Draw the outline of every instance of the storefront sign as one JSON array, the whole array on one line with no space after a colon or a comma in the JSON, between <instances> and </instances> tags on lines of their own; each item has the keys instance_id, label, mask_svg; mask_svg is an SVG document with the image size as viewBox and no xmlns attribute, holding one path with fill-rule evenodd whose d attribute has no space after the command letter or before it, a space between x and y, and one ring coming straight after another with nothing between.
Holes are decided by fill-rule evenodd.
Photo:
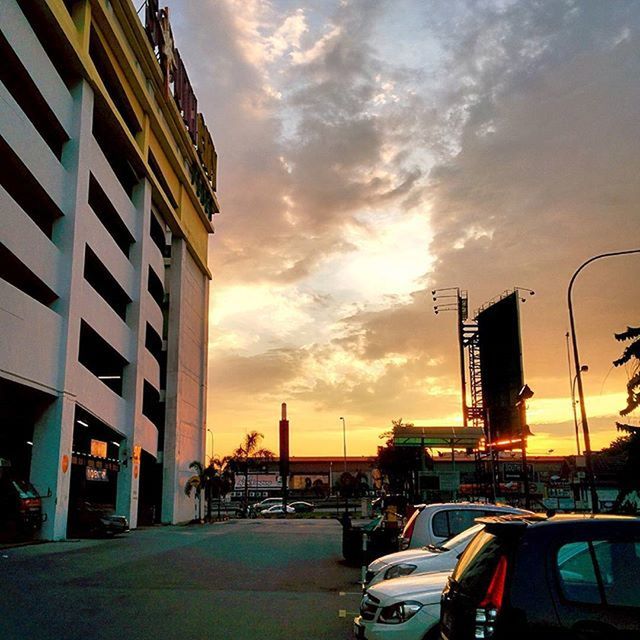
<instances>
[{"instance_id":1,"label":"storefront sign","mask_svg":"<svg viewBox=\"0 0 640 640\"><path fill-rule=\"evenodd\" d=\"M279 475L273 474L249 474L248 479L248 489L280 489L282 485ZM245 486L245 476L241 474L235 475L235 490L244 490Z\"/></svg>"},{"instance_id":2,"label":"storefront sign","mask_svg":"<svg viewBox=\"0 0 640 640\"><path fill-rule=\"evenodd\" d=\"M92 467L86 466L86 480L91 481L108 482L109 480L106 469L99 469Z\"/></svg>"},{"instance_id":3,"label":"storefront sign","mask_svg":"<svg viewBox=\"0 0 640 640\"><path fill-rule=\"evenodd\" d=\"M90 444L90 450L91 456L103 458L107 458L107 442L93 439L91 439Z\"/></svg>"}]
</instances>

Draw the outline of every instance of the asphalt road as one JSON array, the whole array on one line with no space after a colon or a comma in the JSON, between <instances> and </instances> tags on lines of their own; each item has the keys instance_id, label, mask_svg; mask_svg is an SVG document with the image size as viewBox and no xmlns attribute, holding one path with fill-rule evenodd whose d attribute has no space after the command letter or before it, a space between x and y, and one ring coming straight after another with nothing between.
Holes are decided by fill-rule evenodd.
<instances>
[{"instance_id":1,"label":"asphalt road","mask_svg":"<svg viewBox=\"0 0 640 640\"><path fill-rule=\"evenodd\" d=\"M351 621L359 603L359 570L341 563L341 527L335 520L243 520L209 525L148 528L112 539L59 542L0 550L0 640L246 640L344 640L351 637Z\"/></svg>"}]
</instances>

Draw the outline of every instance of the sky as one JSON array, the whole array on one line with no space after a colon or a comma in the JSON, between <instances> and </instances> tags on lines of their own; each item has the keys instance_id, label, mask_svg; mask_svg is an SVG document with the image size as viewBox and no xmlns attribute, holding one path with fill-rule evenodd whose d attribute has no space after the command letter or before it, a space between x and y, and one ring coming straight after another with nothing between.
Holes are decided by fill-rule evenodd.
<instances>
[{"instance_id":1,"label":"sky","mask_svg":"<svg viewBox=\"0 0 640 640\"><path fill-rule=\"evenodd\" d=\"M573 271L593 254L640 248L640 3L634 1L294 0L168 0L173 32L219 155L218 191L222 212L215 216L209 256L213 276L210 313L207 454L225 455L238 445L248 430L264 433L263 445L277 452L280 403L288 403L292 456L342 456L344 416L349 455L373 455L392 419L430 426L462 424L455 313L433 314L432 288L455 287L468 291L470 312L515 286L536 290L521 306L524 375L535 395L527 404L531 454L576 453L567 351L567 287ZM614 440L617 412L625 406L627 370L611 366L624 347L612 335L640 322L640 254L598 260L580 273L573 290L580 359L590 367L583 378L594 450Z\"/></svg>"}]
</instances>

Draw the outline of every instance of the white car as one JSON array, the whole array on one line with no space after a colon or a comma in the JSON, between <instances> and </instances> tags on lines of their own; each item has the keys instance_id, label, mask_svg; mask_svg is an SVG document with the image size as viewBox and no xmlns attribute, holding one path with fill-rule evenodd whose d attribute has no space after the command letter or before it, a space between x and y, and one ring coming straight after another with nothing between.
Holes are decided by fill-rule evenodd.
<instances>
[{"instance_id":1,"label":"white car","mask_svg":"<svg viewBox=\"0 0 640 640\"><path fill-rule=\"evenodd\" d=\"M270 507L276 505L282 504L283 500L282 497L273 497L269 498L266 498L259 502L253 504L250 507L256 511L261 511Z\"/></svg>"},{"instance_id":2,"label":"white car","mask_svg":"<svg viewBox=\"0 0 640 640\"><path fill-rule=\"evenodd\" d=\"M354 619L353 629L356 640L439 640L440 600L442 591L451 572L445 571L388 580L367 589L363 597L360 608L360 615Z\"/></svg>"},{"instance_id":3,"label":"white car","mask_svg":"<svg viewBox=\"0 0 640 640\"><path fill-rule=\"evenodd\" d=\"M487 516L500 515L507 513L523 513L523 511L512 507L485 503L458 502L460 503L440 503L425 505L417 505L416 509L407 522L400 538L400 549L415 549L430 545L438 545L474 525L476 518Z\"/></svg>"},{"instance_id":4,"label":"white car","mask_svg":"<svg viewBox=\"0 0 640 640\"><path fill-rule=\"evenodd\" d=\"M284 508L282 504L277 504L265 509L261 510L260 513L262 516L266 516L279 515L284 513ZM286 507L286 513L291 514L295 513L295 509L288 505Z\"/></svg>"},{"instance_id":5,"label":"white car","mask_svg":"<svg viewBox=\"0 0 640 640\"><path fill-rule=\"evenodd\" d=\"M373 585L385 580L413 574L427 573L454 569L458 556L462 553L476 533L481 529L483 525L476 524L444 542L436 544L431 544L418 548L413 548L380 557L369 564L366 577L368 585ZM531 512L515 508L483 505L487 509L500 509L500 513L517 513L526 514ZM484 515L475 510L471 512L474 518Z\"/></svg>"},{"instance_id":6,"label":"white car","mask_svg":"<svg viewBox=\"0 0 640 640\"><path fill-rule=\"evenodd\" d=\"M384 581L408 575L446 571L452 572L459 556L477 532L481 530L484 525L478 524L473 526L440 545L431 545L417 549L410 549L380 557L369 564L366 576L368 587Z\"/></svg>"}]
</instances>

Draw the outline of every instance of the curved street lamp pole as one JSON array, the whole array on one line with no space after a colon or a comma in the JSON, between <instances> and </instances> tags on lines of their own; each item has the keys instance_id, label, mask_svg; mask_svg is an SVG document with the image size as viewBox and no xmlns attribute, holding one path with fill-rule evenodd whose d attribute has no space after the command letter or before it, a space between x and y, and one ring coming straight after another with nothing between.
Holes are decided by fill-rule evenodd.
<instances>
[{"instance_id":1,"label":"curved street lamp pole","mask_svg":"<svg viewBox=\"0 0 640 640\"><path fill-rule=\"evenodd\" d=\"M574 273L569 282L567 293L567 297L573 353L576 380L577 384L583 432L585 461L587 478L590 491L593 513L598 513L598 498L596 489L592 463L590 438L586 410L584 399L584 392L581 373L581 367L579 358L572 302L572 289L576 278L581 271L588 265L596 260L608 257L640 253L640 248L629 250L603 253L592 257L582 263Z\"/></svg>"}]
</instances>

